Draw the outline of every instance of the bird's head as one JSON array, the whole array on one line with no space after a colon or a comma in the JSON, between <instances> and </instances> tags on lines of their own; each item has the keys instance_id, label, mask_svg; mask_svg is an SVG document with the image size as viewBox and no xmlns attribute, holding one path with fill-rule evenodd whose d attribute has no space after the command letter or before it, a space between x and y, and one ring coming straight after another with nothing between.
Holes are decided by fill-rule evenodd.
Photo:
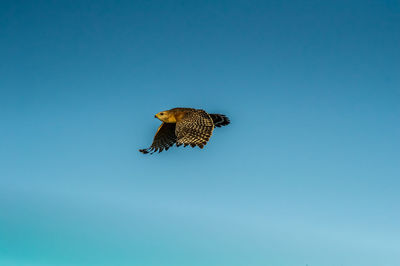
<instances>
[{"instance_id":1,"label":"bird's head","mask_svg":"<svg viewBox=\"0 0 400 266\"><path fill-rule=\"evenodd\" d=\"M157 118L163 122L170 123L176 123L176 120L174 114L169 111L164 111L157 113L155 116L155 118Z\"/></svg>"}]
</instances>

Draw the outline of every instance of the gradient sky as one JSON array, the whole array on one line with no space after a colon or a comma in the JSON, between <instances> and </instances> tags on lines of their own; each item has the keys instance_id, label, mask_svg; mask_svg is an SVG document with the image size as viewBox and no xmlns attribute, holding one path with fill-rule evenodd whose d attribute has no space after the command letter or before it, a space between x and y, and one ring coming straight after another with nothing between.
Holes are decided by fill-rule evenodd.
<instances>
[{"instance_id":1,"label":"gradient sky","mask_svg":"<svg viewBox=\"0 0 400 266\"><path fill-rule=\"evenodd\" d=\"M75 265L250 266L399 266L400 260L400 2L395 0L323 1L42 1L0 1L0 265L13 266ZM137 149L148 147L160 122L154 118L154 113L175 107L193 107L228 115L233 124L216 130L205 149L177 148L151 156L140 154Z\"/></svg>"}]
</instances>

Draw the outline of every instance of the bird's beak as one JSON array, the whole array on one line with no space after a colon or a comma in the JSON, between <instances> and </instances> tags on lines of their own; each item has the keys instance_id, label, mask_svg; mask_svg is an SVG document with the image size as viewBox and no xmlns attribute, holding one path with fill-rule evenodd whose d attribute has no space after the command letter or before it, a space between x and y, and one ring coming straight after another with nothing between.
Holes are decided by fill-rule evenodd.
<instances>
[{"instance_id":1,"label":"bird's beak","mask_svg":"<svg viewBox=\"0 0 400 266\"><path fill-rule=\"evenodd\" d=\"M157 118L157 115L154 115L155 118Z\"/></svg>"}]
</instances>

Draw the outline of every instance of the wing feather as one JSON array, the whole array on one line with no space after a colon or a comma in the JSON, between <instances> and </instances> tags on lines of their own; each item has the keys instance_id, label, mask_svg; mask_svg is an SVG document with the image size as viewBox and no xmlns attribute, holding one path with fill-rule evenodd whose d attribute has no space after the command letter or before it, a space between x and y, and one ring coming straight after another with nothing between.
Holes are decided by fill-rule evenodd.
<instances>
[{"instance_id":1,"label":"wing feather","mask_svg":"<svg viewBox=\"0 0 400 266\"><path fill-rule=\"evenodd\" d=\"M162 123L158 129L154 137L153 142L149 148L143 149L138 150L144 154L148 153L152 154L155 152L162 152L163 150L167 150L175 144L177 139L175 132L176 124L174 123Z\"/></svg>"},{"instance_id":2,"label":"wing feather","mask_svg":"<svg viewBox=\"0 0 400 266\"><path fill-rule=\"evenodd\" d=\"M209 114L203 110L194 110L185 114L181 120L176 123L176 127L175 131L177 138L177 146L183 145L186 146L190 145L192 147L198 146L202 148L206 145L210 138L212 134L214 127L213 121Z\"/></svg>"}]
</instances>

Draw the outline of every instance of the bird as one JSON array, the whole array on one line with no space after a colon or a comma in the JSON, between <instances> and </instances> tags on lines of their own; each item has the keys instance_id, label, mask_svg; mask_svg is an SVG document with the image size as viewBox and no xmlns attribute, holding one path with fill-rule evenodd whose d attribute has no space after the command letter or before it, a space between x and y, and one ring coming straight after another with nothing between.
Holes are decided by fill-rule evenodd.
<instances>
[{"instance_id":1,"label":"bird","mask_svg":"<svg viewBox=\"0 0 400 266\"><path fill-rule=\"evenodd\" d=\"M201 109L187 108L175 108L160 112L154 116L163 122L159 127L149 148L139 149L140 152L144 154L166 151L175 144L178 147L182 145L185 147L189 145L193 148L197 146L202 149L206 145L210 138L215 127L225 126L230 124L230 119L226 116L222 114L210 114Z\"/></svg>"}]
</instances>

